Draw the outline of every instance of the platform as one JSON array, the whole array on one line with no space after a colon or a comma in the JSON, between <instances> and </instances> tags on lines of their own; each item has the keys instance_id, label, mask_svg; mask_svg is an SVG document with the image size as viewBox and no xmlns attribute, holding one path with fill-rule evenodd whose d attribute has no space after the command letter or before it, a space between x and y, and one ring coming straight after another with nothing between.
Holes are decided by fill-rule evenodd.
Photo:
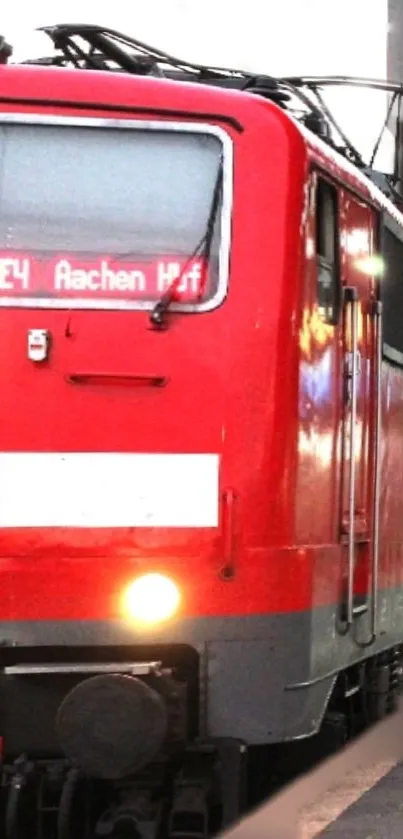
<instances>
[{"instance_id":1,"label":"platform","mask_svg":"<svg viewBox=\"0 0 403 839\"><path fill-rule=\"evenodd\" d=\"M337 819L318 834L318 838L329 839L367 839L402 839L403 835L403 763L400 762L386 775L341 814Z\"/></svg>"}]
</instances>

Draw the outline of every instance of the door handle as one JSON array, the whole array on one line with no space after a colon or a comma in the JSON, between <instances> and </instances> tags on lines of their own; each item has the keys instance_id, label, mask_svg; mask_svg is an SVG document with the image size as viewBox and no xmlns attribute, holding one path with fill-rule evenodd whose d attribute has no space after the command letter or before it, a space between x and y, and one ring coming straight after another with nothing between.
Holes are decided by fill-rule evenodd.
<instances>
[{"instance_id":1,"label":"door handle","mask_svg":"<svg viewBox=\"0 0 403 839\"><path fill-rule=\"evenodd\" d=\"M361 354L357 346L354 352L353 349L346 354L345 363L345 381L346 385L345 390L345 397L344 401L347 408L352 403L352 391L353 377L357 378L357 375L360 373L362 364Z\"/></svg>"},{"instance_id":2,"label":"door handle","mask_svg":"<svg viewBox=\"0 0 403 839\"><path fill-rule=\"evenodd\" d=\"M355 457L356 437L357 404L358 384L357 380L358 368L357 364L358 350L358 296L356 288L346 288L345 300L350 309L351 350L349 355L350 363L347 373L349 384L350 422L350 445L348 507L348 564L347 587L347 626L351 627L353 623L354 611L354 581L355 559L355 517L356 495L356 462Z\"/></svg>"},{"instance_id":3,"label":"door handle","mask_svg":"<svg viewBox=\"0 0 403 839\"><path fill-rule=\"evenodd\" d=\"M154 375L127 374L106 372L79 372L67 374L65 377L67 383L75 385L107 385L111 386L148 387L162 388L166 385L168 381L167 377Z\"/></svg>"},{"instance_id":4,"label":"door handle","mask_svg":"<svg viewBox=\"0 0 403 839\"><path fill-rule=\"evenodd\" d=\"M375 308L376 336L376 383L375 387L376 409L374 438L374 447L375 451L374 464L373 522L372 545L372 570L371 593L372 597L371 620L371 638L369 643L373 642L377 635L378 593L379 569L379 523L380 501L380 452L382 421L381 401L382 391L382 356L383 340L382 317L382 302L377 300Z\"/></svg>"}]
</instances>

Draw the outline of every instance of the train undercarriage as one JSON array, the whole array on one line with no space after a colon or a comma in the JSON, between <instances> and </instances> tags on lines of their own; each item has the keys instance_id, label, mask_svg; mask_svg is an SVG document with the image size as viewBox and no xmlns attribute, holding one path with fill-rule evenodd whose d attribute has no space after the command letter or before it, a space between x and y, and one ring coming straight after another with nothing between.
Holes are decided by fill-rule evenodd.
<instances>
[{"instance_id":1,"label":"train undercarriage","mask_svg":"<svg viewBox=\"0 0 403 839\"><path fill-rule=\"evenodd\" d=\"M37 662L37 650L25 651L24 663L14 661L5 653L0 681L2 732L1 807L2 831L7 839L124 839L200 839L214 836L272 793L396 709L402 681L402 647L396 647L340 673L318 734L303 741L249 748L242 742L226 739L211 741L199 739L197 706L200 693L196 657L188 649L172 651L170 664L142 656L139 661L127 661L127 651L104 651L104 662L89 660L89 650L75 651L75 662L68 661L68 651L52 650L51 661Z\"/></svg>"}]
</instances>

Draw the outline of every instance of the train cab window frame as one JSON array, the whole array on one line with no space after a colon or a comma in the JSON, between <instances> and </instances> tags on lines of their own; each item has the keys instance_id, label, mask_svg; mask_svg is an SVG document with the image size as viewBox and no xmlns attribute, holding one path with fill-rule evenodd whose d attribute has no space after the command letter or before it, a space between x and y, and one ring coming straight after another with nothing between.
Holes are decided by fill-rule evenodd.
<instances>
[{"instance_id":1,"label":"train cab window frame","mask_svg":"<svg viewBox=\"0 0 403 839\"><path fill-rule=\"evenodd\" d=\"M403 228L385 211L380 218L380 253L382 261L382 271L379 284L379 290L382 307L383 357L388 361L403 368Z\"/></svg>"},{"instance_id":2,"label":"train cab window frame","mask_svg":"<svg viewBox=\"0 0 403 839\"><path fill-rule=\"evenodd\" d=\"M230 134L221 127L197 119L190 121L113 119L22 114L3 114L0 120L0 201L3 211L0 220L0 262L6 266L8 284L0 296L0 307L151 311L176 276L184 274L172 310L197 314L217 309L228 295L232 235L234 147ZM213 205L213 229L208 253L195 251L210 222ZM211 204L219 183L218 200Z\"/></svg>"},{"instance_id":3,"label":"train cab window frame","mask_svg":"<svg viewBox=\"0 0 403 839\"><path fill-rule=\"evenodd\" d=\"M335 326L339 323L341 304L341 285L339 252L340 248L339 211L338 189L324 177L318 176L315 189L315 247L317 278L317 305L319 313L326 324Z\"/></svg>"}]
</instances>

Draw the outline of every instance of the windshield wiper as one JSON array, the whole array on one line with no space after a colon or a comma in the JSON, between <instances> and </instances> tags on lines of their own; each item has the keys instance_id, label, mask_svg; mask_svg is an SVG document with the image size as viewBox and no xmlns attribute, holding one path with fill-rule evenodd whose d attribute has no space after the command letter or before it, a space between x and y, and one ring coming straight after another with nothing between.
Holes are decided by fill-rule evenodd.
<instances>
[{"instance_id":1,"label":"windshield wiper","mask_svg":"<svg viewBox=\"0 0 403 839\"><path fill-rule=\"evenodd\" d=\"M206 271L207 262L209 258L214 232L215 223L219 205L223 183L223 157L221 154L216 178L211 205L204 233L179 274L172 282L153 308L150 314L150 321L154 327L160 328L164 328L165 324L165 316L172 302L174 301L177 290L189 266L195 258L199 256L203 259L204 275Z\"/></svg>"}]
</instances>

